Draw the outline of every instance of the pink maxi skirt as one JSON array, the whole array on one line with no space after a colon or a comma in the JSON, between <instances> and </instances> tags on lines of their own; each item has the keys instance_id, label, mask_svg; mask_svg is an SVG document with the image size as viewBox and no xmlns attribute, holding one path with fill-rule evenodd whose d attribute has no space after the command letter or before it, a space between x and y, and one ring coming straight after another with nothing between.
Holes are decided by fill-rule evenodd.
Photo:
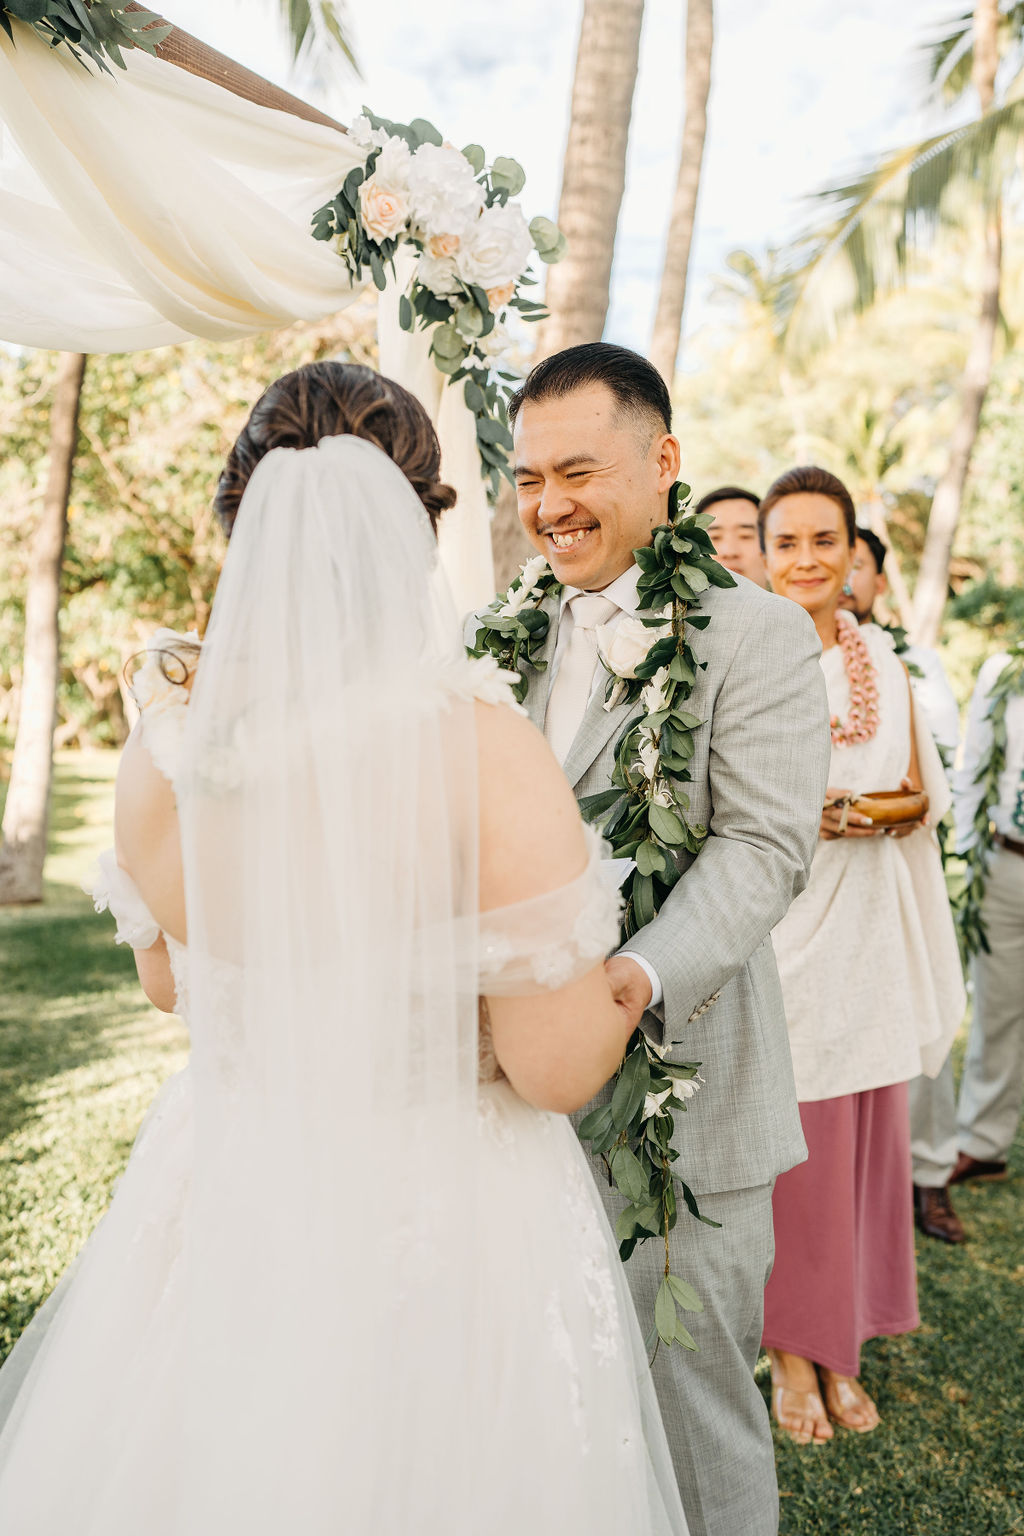
<instances>
[{"instance_id":1,"label":"pink maxi skirt","mask_svg":"<svg viewBox=\"0 0 1024 1536\"><path fill-rule=\"evenodd\" d=\"M775 1264L765 1295L764 1347L789 1351L843 1375L859 1375L861 1343L873 1337L906 1333L918 1326L907 1083L799 1105L809 1160L779 1176L774 1190Z\"/></svg>"}]
</instances>

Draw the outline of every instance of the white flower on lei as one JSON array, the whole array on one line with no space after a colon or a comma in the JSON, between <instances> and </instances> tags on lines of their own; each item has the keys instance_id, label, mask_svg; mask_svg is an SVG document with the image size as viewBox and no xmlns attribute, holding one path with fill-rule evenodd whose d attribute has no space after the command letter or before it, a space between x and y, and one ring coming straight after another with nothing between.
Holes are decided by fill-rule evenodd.
<instances>
[{"instance_id":1,"label":"white flower on lei","mask_svg":"<svg viewBox=\"0 0 1024 1536\"><path fill-rule=\"evenodd\" d=\"M456 259L459 272L466 282L477 285L487 290L502 289L517 279L525 267L534 247L527 222L518 203L510 203L503 206L497 204L484 210L467 232Z\"/></svg>"},{"instance_id":2,"label":"white flower on lei","mask_svg":"<svg viewBox=\"0 0 1024 1536\"><path fill-rule=\"evenodd\" d=\"M649 783L653 783L658 776L660 765L660 754L653 734L645 732L644 737L638 749L638 755L640 766L645 778Z\"/></svg>"},{"instance_id":3,"label":"white flower on lei","mask_svg":"<svg viewBox=\"0 0 1024 1536\"><path fill-rule=\"evenodd\" d=\"M666 708L668 704L666 690L669 683L669 668L662 666L644 686L641 697L644 709L648 715L653 715Z\"/></svg>"},{"instance_id":4,"label":"white flower on lei","mask_svg":"<svg viewBox=\"0 0 1024 1536\"><path fill-rule=\"evenodd\" d=\"M656 1094L650 1092L646 1095L643 1108L643 1119L652 1118L657 1116L663 1103L671 1096L673 1089L670 1087Z\"/></svg>"},{"instance_id":5,"label":"white flower on lei","mask_svg":"<svg viewBox=\"0 0 1024 1536\"><path fill-rule=\"evenodd\" d=\"M500 611L501 617L515 617L530 601L536 594L538 581L548 568L548 562L542 554L530 559L522 568L520 588L516 589L510 586Z\"/></svg>"},{"instance_id":6,"label":"white flower on lei","mask_svg":"<svg viewBox=\"0 0 1024 1536\"><path fill-rule=\"evenodd\" d=\"M635 679L637 666L644 661L649 651L657 641L671 634L671 624L656 628L647 626L638 619L624 614L615 625L600 625L596 631L599 652L606 666L618 678Z\"/></svg>"},{"instance_id":7,"label":"white flower on lei","mask_svg":"<svg viewBox=\"0 0 1024 1536\"><path fill-rule=\"evenodd\" d=\"M687 1100L691 1099L698 1091L704 1080L698 1075L692 1079L674 1079L673 1091L676 1098Z\"/></svg>"},{"instance_id":8,"label":"white flower on lei","mask_svg":"<svg viewBox=\"0 0 1024 1536\"><path fill-rule=\"evenodd\" d=\"M409 175L409 192L413 217L428 238L434 235L458 234L463 245L466 227L474 220L485 204L485 189L476 181L472 166L459 151L450 145L423 144L413 155Z\"/></svg>"}]
</instances>

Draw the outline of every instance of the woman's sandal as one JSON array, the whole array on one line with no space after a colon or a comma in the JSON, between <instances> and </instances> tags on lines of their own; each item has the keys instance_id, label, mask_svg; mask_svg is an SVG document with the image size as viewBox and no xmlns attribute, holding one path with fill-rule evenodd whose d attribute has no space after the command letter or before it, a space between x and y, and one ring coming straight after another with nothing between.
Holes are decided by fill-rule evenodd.
<instances>
[{"instance_id":1,"label":"woman's sandal","mask_svg":"<svg viewBox=\"0 0 1024 1536\"><path fill-rule=\"evenodd\" d=\"M828 1371L821 1371L821 1380L824 1399L829 1416L836 1425L858 1433L868 1433L877 1428L881 1421L877 1407L856 1378L841 1375Z\"/></svg>"},{"instance_id":2,"label":"woman's sandal","mask_svg":"<svg viewBox=\"0 0 1024 1536\"><path fill-rule=\"evenodd\" d=\"M777 1376L774 1357L772 1361L772 1405L774 1417L779 1425L797 1445L822 1444L834 1437L825 1405L819 1392L813 1389L799 1389L791 1386Z\"/></svg>"}]
</instances>

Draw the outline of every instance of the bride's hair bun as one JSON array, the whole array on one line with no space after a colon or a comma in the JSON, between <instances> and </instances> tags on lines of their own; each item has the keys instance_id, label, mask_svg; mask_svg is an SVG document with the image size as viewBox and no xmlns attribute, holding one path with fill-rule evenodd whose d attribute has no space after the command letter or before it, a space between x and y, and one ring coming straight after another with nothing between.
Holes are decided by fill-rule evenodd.
<instances>
[{"instance_id":1,"label":"bride's hair bun","mask_svg":"<svg viewBox=\"0 0 1024 1536\"><path fill-rule=\"evenodd\" d=\"M246 486L258 462L275 447L314 448L324 438L348 433L374 443L399 466L417 493L435 529L441 513L455 504L456 491L440 481L440 450L435 430L423 405L401 385L363 365L326 361L306 365L277 379L258 400L227 459L214 499L214 511L229 538Z\"/></svg>"}]
</instances>

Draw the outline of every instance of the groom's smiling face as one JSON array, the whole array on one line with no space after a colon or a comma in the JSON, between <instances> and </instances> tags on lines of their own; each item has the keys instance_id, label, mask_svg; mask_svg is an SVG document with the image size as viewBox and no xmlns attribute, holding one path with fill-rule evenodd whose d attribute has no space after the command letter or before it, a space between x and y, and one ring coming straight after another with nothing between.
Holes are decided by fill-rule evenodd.
<instances>
[{"instance_id":1,"label":"groom's smiling face","mask_svg":"<svg viewBox=\"0 0 1024 1536\"><path fill-rule=\"evenodd\" d=\"M679 472L679 445L652 414L623 408L606 384L592 384L566 395L525 401L515 421L515 469L519 517L531 542L545 555L559 581L589 591L601 591L633 564L633 549L649 544L653 528L667 520L667 495Z\"/></svg>"}]
</instances>

